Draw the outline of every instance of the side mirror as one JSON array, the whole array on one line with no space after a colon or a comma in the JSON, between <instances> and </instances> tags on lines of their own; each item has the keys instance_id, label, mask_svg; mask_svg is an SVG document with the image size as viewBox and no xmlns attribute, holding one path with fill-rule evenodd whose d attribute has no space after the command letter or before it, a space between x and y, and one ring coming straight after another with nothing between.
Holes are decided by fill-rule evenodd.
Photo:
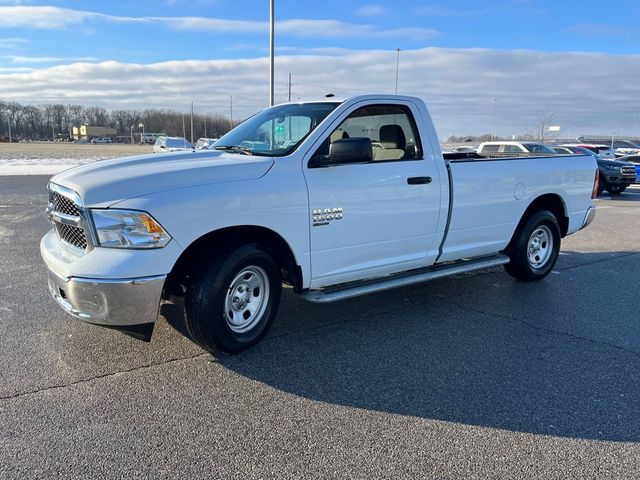
<instances>
[{"instance_id":1,"label":"side mirror","mask_svg":"<svg viewBox=\"0 0 640 480\"><path fill-rule=\"evenodd\" d=\"M371 139L364 137L351 137L337 140L330 144L329 155L329 163L334 164L357 163L364 163L372 161L373 157L373 152Z\"/></svg>"}]
</instances>

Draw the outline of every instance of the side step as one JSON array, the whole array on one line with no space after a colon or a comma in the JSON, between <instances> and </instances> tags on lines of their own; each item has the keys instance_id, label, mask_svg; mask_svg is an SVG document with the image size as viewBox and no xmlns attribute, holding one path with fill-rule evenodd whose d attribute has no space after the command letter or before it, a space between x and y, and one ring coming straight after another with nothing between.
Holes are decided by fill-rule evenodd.
<instances>
[{"instance_id":1,"label":"side step","mask_svg":"<svg viewBox=\"0 0 640 480\"><path fill-rule=\"evenodd\" d=\"M313 303L329 303L352 298L368 294L386 290L415 284L450 276L507 264L510 260L508 256L500 254L495 256L458 262L435 267L430 267L406 273L364 282L355 282L337 287L331 287L320 290L309 290L301 295L303 299Z\"/></svg>"}]
</instances>

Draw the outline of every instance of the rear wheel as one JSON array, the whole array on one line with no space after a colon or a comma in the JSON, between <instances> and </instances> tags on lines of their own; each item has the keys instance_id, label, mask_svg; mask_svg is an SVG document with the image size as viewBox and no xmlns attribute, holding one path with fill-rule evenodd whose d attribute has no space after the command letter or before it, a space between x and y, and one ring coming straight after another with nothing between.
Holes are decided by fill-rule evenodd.
<instances>
[{"instance_id":1,"label":"rear wheel","mask_svg":"<svg viewBox=\"0 0 640 480\"><path fill-rule=\"evenodd\" d=\"M556 263L560 247L561 235L558 221L554 214L549 211L539 211L532 215L517 232L507 252L511 260L505 267L506 271L513 277L523 281L533 281L540 280L547 276Z\"/></svg>"},{"instance_id":2,"label":"rear wheel","mask_svg":"<svg viewBox=\"0 0 640 480\"><path fill-rule=\"evenodd\" d=\"M269 252L259 245L249 244L224 254L218 254L211 264L195 277L185 296L185 319L187 328L194 341L209 351L219 350L231 354L240 352L258 343L267 332L276 314L279 305L282 283L280 269Z\"/></svg>"},{"instance_id":3,"label":"rear wheel","mask_svg":"<svg viewBox=\"0 0 640 480\"><path fill-rule=\"evenodd\" d=\"M622 193L627 187L627 185L610 185L606 187L606 190L612 195L617 195Z\"/></svg>"}]
</instances>

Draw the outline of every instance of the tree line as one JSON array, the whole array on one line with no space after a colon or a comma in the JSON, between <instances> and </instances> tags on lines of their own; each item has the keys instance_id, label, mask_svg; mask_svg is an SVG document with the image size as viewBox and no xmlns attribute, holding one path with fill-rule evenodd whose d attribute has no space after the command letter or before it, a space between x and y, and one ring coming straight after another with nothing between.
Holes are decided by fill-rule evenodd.
<instances>
[{"instance_id":1,"label":"tree line","mask_svg":"<svg viewBox=\"0 0 640 480\"><path fill-rule=\"evenodd\" d=\"M136 110L126 109L108 110L102 107L67 104L23 105L17 102L0 101L0 137L9 137L9 129L12 137L29 140L51 140L66 134L70 134L74 126L87 125L105 126L115 128L118 136L125 140L129 139L132 133L139 143L141 130L140 124L144 124L144 131L148 133L165 133L170 136L183 136L190 137L191 129L191 115L171 110L157 109ZM193 115L194 140L201 137L218 137L229 131L237 123L220 114L198 114Z\"/></svg>"}]
</instances>

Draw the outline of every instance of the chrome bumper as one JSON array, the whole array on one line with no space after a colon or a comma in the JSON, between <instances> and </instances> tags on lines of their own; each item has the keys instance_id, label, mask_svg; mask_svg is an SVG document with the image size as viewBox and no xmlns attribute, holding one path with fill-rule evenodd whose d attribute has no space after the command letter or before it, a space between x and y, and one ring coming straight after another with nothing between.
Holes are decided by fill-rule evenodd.
<instances>
[{"instance_id":1,"label":"chrome bumper","mask_svg":"<svg viewBox=\"0 0 640 480\"><path fill-rule=\"evenodd\" d=\"M119 279L102 279L80 278L76 277L62 278L48 268L48 284L51 295L64 310L76 318L91 323L113 326L122 326L152 323L156 321L159 309L160 301L166 275L139 278Z\"/></svg>"}]
</instances>

